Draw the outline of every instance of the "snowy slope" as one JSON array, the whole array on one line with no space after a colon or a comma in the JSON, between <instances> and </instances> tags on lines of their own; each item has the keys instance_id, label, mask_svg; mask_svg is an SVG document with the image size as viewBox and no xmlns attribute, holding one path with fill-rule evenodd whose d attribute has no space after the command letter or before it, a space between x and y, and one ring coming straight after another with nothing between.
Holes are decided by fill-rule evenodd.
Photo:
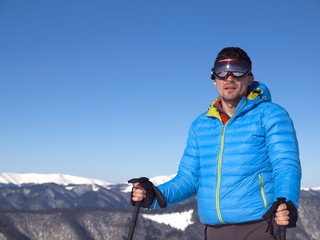
<instances>
[{"instance_id":1,"label":"snowy slope","mask_svg":"<svg viewBox=\"0 0 320 240\"><path fill-rule=\"evenodd\" d=\"M88 185L98 185L106 187L113 184L99 180L68 175L58 174L46 174L28 173L24 174L10 173L3 173L1 174L0 175L0 183L5 184L14 184L20 186L23 184L38 184L51 183L55 183L59 185L83 185L81 184Z\"/></svg>"},{"instance_id":2,"label":"snowy slope","mask_svg":"<svg viewBox=\"0 0 320 240\"><path fill-rule=\"evenodd\" d=\"M181 212L166 214L142 214L143 217L154 221L160 223L162 223L170 225L172 227L179 229L183 231L190 225L194 223L192 220L193 209L183 212L179 213Z\"/></svg>"}]
</instances>

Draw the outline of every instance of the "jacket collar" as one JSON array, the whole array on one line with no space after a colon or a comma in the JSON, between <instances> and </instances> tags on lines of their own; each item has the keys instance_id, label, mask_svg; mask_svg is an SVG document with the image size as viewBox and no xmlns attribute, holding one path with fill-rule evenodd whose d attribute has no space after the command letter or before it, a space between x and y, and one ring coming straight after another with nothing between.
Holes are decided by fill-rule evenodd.
<instances>
[{"instance_id":1,"label":"jacket collar","mask_svg":"<svg viewBox=\"0 0 320 240\"><path fill-rule=\"evenodd\" d=\"M251 101L261 101L259 100L266 101L271 101L271 95L267 87L263 84L255 81L250 87L249 85L247 99ZM220 97L218 97L218 98L214 100L212 104L210 106L208 111L206 115L208 117L215 117L222 121L219 110L218 110L216 106L215 106ZM241 101L239 103L237 107L238 109L238 107L243 105L243 101L247 98L243 97ZM236 108L236 110L235 113L237 110Z\"/></svg>"}]
</instances>

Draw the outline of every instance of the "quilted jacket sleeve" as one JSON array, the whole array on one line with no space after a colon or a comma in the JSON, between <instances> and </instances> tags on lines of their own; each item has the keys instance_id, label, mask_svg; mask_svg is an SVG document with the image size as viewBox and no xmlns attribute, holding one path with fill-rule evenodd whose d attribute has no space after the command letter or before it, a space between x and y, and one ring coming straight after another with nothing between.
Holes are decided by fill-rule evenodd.
<instances>
[{"instance_id":1,"label":"quilted jacket sleeve","mask_svg":"<svg viewBox=\"0 0 320 240\"><path fill-rule=\"evenodd\" d=\"M189 130L189 134L186 147L182 158L179 165L179 169L177 174L172 180L168 182L158 186L158 188L165 198L168 205L182 201L196 194L199 174L200 165L199 160L199 153L198 149L196 136L194 132L194 122ZM160 208L155 200L153 205L149 208L154 209Z\"/></svg>"},{"instance_id":2,"label":"quilted jacket sleeve","mask_svg":"<svg viewBox=\"0 0 320 240\"><path fill-rule=\"evenodd\" d=\"M291 200L298 210L298 203L300 190L301 170L297 140L296 135L292 121L286 111L281 107L273 103L267 110L264 115L265 132L267 151L272 167L272 174L274 182L274 201L280 197L285 197L287 201Z\"/></svg>"}]
</instances>

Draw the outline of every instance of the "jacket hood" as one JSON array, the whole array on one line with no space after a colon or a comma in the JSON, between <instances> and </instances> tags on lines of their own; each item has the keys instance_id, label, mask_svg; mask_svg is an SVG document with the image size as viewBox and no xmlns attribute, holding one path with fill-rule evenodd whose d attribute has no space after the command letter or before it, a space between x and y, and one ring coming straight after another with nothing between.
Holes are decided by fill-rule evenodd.
<instances>
[{"instance_id":1,"label":"jacket hood","mask_svg":"<svg viewBox=\"0 0 320 240\"><path fill-rule=\"evenodd\" d=\"M255 81L248 87L248 95L249 93L248 99L252 100L259 95L260 95L260 97L266 101L270 102L272 101L271 94L269 90L265 84Z\"/></svg>"}]
</instances>

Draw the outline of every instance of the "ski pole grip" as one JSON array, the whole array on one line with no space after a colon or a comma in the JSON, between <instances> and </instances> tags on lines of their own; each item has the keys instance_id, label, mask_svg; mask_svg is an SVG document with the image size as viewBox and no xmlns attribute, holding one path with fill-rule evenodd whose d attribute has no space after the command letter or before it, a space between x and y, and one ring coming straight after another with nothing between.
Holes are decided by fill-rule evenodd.
<instances>
[{"instance_id":1,"label":"ski pole grip","mask_svg":"<svg viewBox=\"0 0 320 240\"><path fill-rule=\"evenodd\" d=\"M286 226L282 225L279 225L279 240L286 240ZM286 198L277 198L277 200L279 204L280 205L284 203L286 203Z\"/></svg>"}]
</instances>

